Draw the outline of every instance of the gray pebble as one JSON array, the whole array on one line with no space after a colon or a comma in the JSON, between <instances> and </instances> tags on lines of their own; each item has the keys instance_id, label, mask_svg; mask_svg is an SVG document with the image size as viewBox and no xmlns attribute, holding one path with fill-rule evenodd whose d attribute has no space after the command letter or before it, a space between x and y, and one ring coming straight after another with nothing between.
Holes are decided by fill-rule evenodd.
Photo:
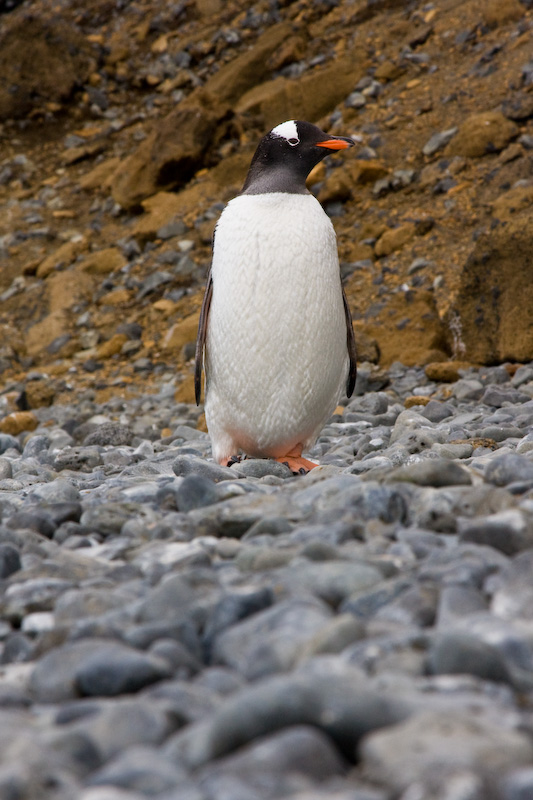
<instances>
[{"instance_id":1,"label":"gray pebble","mask_svg":"<svg viewBox=\"0 0 533 800\"><path fill-rule=\"evenodd\" d=\"M231 696L212 718L171 739L167 746L167 753L193 769L237 749L259 737L297 725L313 725L331 737L348 757L352 757L361 738L371 730L398 722L409 713L402 701L378 691L363 679L357 670L345 666L328 675L298 674L277 677L261 681Z\"/></svg>"},{"instance_id":2,"label":"gray pebble","mask_svg":"<svg viewBox=\"0 0 533 800\"><path fill-rule=\"evenodd\" d=\"M176 494L176 501L178 509L184 513L196 508L202 508L216 503L219 499L214 481L200 474L192 473L184 478L177 489Z\"/></svg>"},{"instance_id":3,"label":"gray pebble","mask_svg":"<svg viewBox=\"0 0 533 800\"><path fill-rule=\"evenodd\" d=\"M524 734L510 728L487 715L478 714L474 720L469 713L447 712L424 712L391 729L375 732L364 740L361 747L362 764L370 778L380 776L392 790L399 792L404 791L436 770L463 768L495 775L510 768L528 764L533 756L533 746Z\"/></svg>"},{"instance_id":4,"label":"gray pebble","mask_svg":"<svg viewBox=\"0 0 533 800\"><path fill-rule=\"evenodd\" d=\"M86 528L94 531L106 536L119 534L125 523L133 517L141 517L145 515L146 511L142 508L140 503L114 502L109 503L105 503L87 508L83 513L80 520L81 524Z\"/></svg>"},{"instance_id":5,"label":"gray pebble","mask_svg":"<svg viewBox=\"0 0 533 800\"><path fill-rule=\"evenodd\" d=\"M458 531L460 540L466 542L473 542L493 547L507 555L512 555L523 550L533 547L533 521L517 509L510 509L485 517L476 517L472 519L458 521Z\"/></svg>"},{"instance_id":6,"label":"gray pebble","mask_svg":"<svg viewBox=\"0 0 533 800\"><path fill-rule=\"evenodd\" d=\"M32 490L31 496L36 499L50 503L70 503L79 501L80 497L79 489L70 481L60 478L58 478L53 481L35 486Z\"/></svg>"},{"instance_id":7,"label":"gray pebble","mask_svg":"<svg viewBox=\"0 0 533 800\"><path fill-rule=\"evenodd\" d=\"M11 479L13 476L12 466L10 460L6 458L0 458L0 481L7 479Z\"/></svg>"},{"instance_id":8,"label":"gray pebble","mask_svg":"<svg viewBox=\"0 0 533 800\"><path fill-rule=\"evenodd\" d=\"M4 579L21 569L21 561L19 552L16 548L9 544L4 543L0 543L0 579Z\"/></svg>"},{"instance_id":9,"label":"gray pebble","mask_svg":"<svg viewBox=\"0 0 533 800\"><path fill-rule=\"evenodd\" d=\"M484 472L484 480L487 482L496 486L506 486L514 482L533 481L533 461L525 456L512 453L498 456L491 460Z\"/></svg>"},{"instance_id":10,"label":"gray pebble","mask_svg":"<svg viewBox=\"0 0 533 800\"><path fill-rule=\"evenodd\" d=\"M428 653L428 669L431 674L471 674L488 681L507 683L511 682L511 674L500 651L485 642L475 638L471 634L458 632L449 632L436 637Z\"/></svg>"},{"instance_id":11,"label":"gray pebble","mask_svg":"<svg viewBox=\"0 0 533 800\"><path fill-rule=\"evenodd\" d=\"M502 800L529 800L533 795L533 767L524 767L521 769L517 769L500 780L500 788Z\"/></svg>"},{"instance_id":12,"label":"gray pebble","mask_svg":"<svg viewBox=\"0 0 533 800\"><path fill-rule=\"evenodd\" d=\"M43 509L35 506L27 509L22 509L14 514L6 521L6 525L14 530L27 529L35 531L49 538L52 537L57 526L52 516Z\"/></svg>"},{"instance_id":13,"label":"gray pebble","mask_svg":"<svg viewBox=\"0 0 533 800\"><path fill-rule=\"evenodd\" d=\"M505 366L470 368L444 389L427 379L424 369L394 364L386 371L362 364L356 394L325 426L312 453L321 465L303 477L268 459L246 459L228 468L212 462L209 437L197 429L199 410L176 400L173 370L150 362L155 393L97 403L92 389L76 405L38 408L39 427L30 436L0 437L0 746L9 761L10 791L42 798L39 780L61 774L61 796L95 800L160 796L166 800L259 800L289 796L304 800L387 800L394 795L480 800L497 791L498 799L531 762L527 700L533 689L532 585L533 453L533 367L527 364L512 373ZM405 409L405 398L418 394L431 398L427 406ZM413 176L396 174L399 189ZM174 433L161 441L156 434L165 427ZM163 262L175 271L176 253ZM508 790L521 792L519 778Z\"/></svg>"},{"instance_id":14,"label":"gray pebble","mask_svg":"<svg viewBox=\"0 0 533 800\"><path fill-rule=\"evenodd\" d=\"M308 781L310 788L315 781L321 783L336 776L341 776L344 771L344 763L337 750L329 737L315 728L307 725L295 725L265 737L242 748L236 753L222 758L202 769L200 773L201 785L216 797L216 789L222 782L231 787L231 781L236 781L237 791L248 790L250 797L280 797L288 794L292 796L295 789L299 789Z\"/></svg>"},{"instance_id":15,"label":"gray pebble","mask_svg":"<svg viewBox=\"0 0 533 800\"><path fill-rule=\"evenodd\" d=\"M4 433L0 433L0 455L11 449L18 451L18 453L22 453L22 448L18 440L13 436L9 434Z\"/></svg>"},{"instance_id":16,"label":"gray pebble","mask_svg":"<svg viewBox=\"0 0 533 800\"><path fill-rule=\"evenodd\" d=\"M171 671L166 663L162 660L119 644L107 644L101 646L91 655L85 657L75 670L73 678L75 686L82 696L112 696L129 693L133 693L150 684L165 678L170 677Z\"/></svg>"},{"instance_id":17,"label":"gray pebble","mask_svg":"<svg viewBox=\"0 0 533 800\"><path fill-rule=\"evenodd\" d=\"M228 480L233 480L238 476L231 468L223 467L203 459L192 456L178 456L172 464L172 469L177 476L186 476L192 474L197 474L216 482Z\"/></svg>"},{"instance_id":18,"label":"gray pebble","mask_svg":"<svg viewBox=\"0 0 533 800\"><path fill-rule=\"evenodd\" d=\"M94 467L102 464L102 460L99 448L95 446L85 447L68 447L55 453L53 463L54 469L58 471L69 470L87 472L91 471Z\"/></svg>"},{"instance_id":19,"label":"gray pebble","mask_svg":"<svg viewBox=\"0 0 533 800\"><path fill-rule=\"evenodd\" d=\"M95 771L87 782L87 786L102 787L114 786L133 791L138 792L147 797L153 797L173 788L186 777L186 773L167 758L158 750L153 747L142 746L136 745L125 750L99 770Z\"/></svg>"},{"instance_id":20,"label":"gray pebble","mask_svg":"<svg viewBox=\"0 0 533 800\"><path fill-rule=\"evenodd\" d=\"M83 442L84 447L96 445L104 446L111 445L115 446L130 445L134 437L134 432L131 427L115 422L108 422L100 425L93 431L86 436Z\"/></svg>"},{"instance_id":21,"label":"gray pebble","mask_svg":"<svg viewBox=\"0 0 533 800\"><path fill-rule=\"evenodd\" d=\"M421 416L427 418L430 422L437 423L452 416L455 410L451 404L452 403L441 402L431 399L421 411Z\"/></svg>"},{"instance_id":22,"label":"gray pebble","mask_svg":"<svg viewBox=\"0 0 533 800\"><path fill-rule=\"evenodd\" d=\"M422 151L424 155L429 157L435 154L439 150L444 148L457 132L458 128L454 127L444 131L433 134L423 147Z\"/></svg>"},{"instance_id":23,"label":"gray pebble","mask_svg":"<svg viewBox=\"0 0 533 800\"><path fill-rule=\"evenodd\" d=\"M296 600L278 603L274 606L261 611L223 631L215 638L213 646L213 663L226 665L235 669L250 680L257 679L276 672L289 670L296 661L301 647L327 623L330 615L326 608L317 602Z\"/></svg>"},{"instance_id":24,"label":"gray pebble","mask_svg":"<svg viewBox=\"0 0 533 800\"><path fill-rule=\"evenodd\" d=\"M236 473L247 477L260 478L271 475L284 479L292 477L292 472L287 466L272 459L245 459L232 468Z\"/></svg>"},{"instance_id":25,"label":"gray pebble","mask_svg":"<svg viewBox=\"0 0 533 800\"><path fill-rule=\"evenodd\" d=\"M491 580L493 593L492 600L492 609L501 619L510 620L523 618L530 619L533 614L533 585L531 581L533 566L533 551L529 549L516 556L503 567Z\"/></svg>"},{"instance_id":26,"label":"gray pebble","mask_svg":"<svg viewBox=\"0 0 533 800\"><path fill-rule=\"evenodd\" d=\"M397 481L413 483L418 485L439 487L457 485L471 485L472 480L467 470L452 461L445 459L428 459L403 466L389 472L386 476L387 481L393 482Z\"/></svg>"},{"instance_id":27,"label":"gray pebble","mask_svg":"<svg viewBox=\"0 0 533 800\"><path fill-rule=\"evenodd\" d=\"M481 398L481 402L488 406L500 407L507 403L515 404L526 403L531 400L531 396L510 387L503 388L497 385L489 385L486 389Z\"/></svg>"}]
</instances>

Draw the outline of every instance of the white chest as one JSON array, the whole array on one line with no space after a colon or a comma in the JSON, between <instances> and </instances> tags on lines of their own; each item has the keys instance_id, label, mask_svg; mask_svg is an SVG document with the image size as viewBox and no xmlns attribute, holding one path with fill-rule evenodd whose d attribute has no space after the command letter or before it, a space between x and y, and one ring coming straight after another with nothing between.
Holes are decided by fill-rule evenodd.
<instances>
[{"instance_id":1,"label":"white chest","mask_svg":"<svg viewBox=\"0 0 533 800\"><path fill-rule=\"evenodd\" d=\"M219 426L242 431L258 440L257 452L266 452L276 437L287 439L294 433L297 441L311 441L334 408L347 372L346 331L335 233L331 222L313 196L274 193L263 195L243 195L230 202L221 217L216 230L212 269L213 291L206 343L206 413L211 432Z\"/></svg>"}]
</instances>

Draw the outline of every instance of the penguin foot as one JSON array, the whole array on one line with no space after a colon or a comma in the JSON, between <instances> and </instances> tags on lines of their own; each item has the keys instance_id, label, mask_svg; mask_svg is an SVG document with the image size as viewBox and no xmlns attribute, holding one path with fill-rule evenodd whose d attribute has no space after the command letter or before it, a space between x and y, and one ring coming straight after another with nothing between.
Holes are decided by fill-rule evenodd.
<instances>
[{"instance_id":1,"label":"penguin foot","mask_svg":"<svg viewBox=\"0 0 533 800\"><path fill-rule=\"evenodd\" d=\"M233 455L226 463L226 467L230 467L235 464L241 462L241 457L236 455Z\"/></svg>"},{"instance_id":2,"label":"penguin foot","mask_svg":"<svg viewBox=\"0 0 533 800\"><path fill-rule=\"evenodd\" d=\"M302 457L303 456L299 456L285 455L287 456L278 457L273 459L289 467L294 474L307 474L312 469L318 466L318 464Z\"/></svg>"}]
</instances>

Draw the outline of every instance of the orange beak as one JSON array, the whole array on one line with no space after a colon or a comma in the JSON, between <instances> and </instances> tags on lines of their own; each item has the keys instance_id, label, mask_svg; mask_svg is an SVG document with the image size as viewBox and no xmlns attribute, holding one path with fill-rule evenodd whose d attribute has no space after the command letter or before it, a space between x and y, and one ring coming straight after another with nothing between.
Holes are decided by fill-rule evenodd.
<instances>
[{"instance_id":1,"label":"orange beak","mask_svg":"<svg viewBox=\"0 0 533 800\"><path fill-rule=\"evenodd\" d=\"M316 143L316 146L323 147L328 149L337 150L349 148L355 144L354 140L347 138L336 137L322 141Z\"/></svg>"}]
</instances>

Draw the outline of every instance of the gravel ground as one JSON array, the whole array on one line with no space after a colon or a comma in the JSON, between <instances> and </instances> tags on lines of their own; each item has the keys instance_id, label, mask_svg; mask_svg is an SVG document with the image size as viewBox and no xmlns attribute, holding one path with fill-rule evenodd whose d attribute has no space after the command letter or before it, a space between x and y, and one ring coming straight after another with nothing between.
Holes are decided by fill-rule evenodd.
<instances>
[{"instance_id":1,"label":"gravel ground","mask_svg":"<svg viewBox=\"0 0 533 800\"><path fill-rule=\"evenodd\" d=\"M30 435L0 434L0 638L0 800L139 800L144 797L172 800L520 800L533 798L533 364L513 370L503 366L465 371L455 383L435 384L422 371L395 364L384 374L362 364L355 397L328 423L310 455L322 464L306 476L293 476L283 464L251 459L227 468L212 463L208 436L196 429L199 409L174 402L174 385L162 379L159 394L97 406L89 394L81 404L38 409L39 427ZM174 433L161 441L154 432L165 427Z\"/></svg>"}]
</instances>

